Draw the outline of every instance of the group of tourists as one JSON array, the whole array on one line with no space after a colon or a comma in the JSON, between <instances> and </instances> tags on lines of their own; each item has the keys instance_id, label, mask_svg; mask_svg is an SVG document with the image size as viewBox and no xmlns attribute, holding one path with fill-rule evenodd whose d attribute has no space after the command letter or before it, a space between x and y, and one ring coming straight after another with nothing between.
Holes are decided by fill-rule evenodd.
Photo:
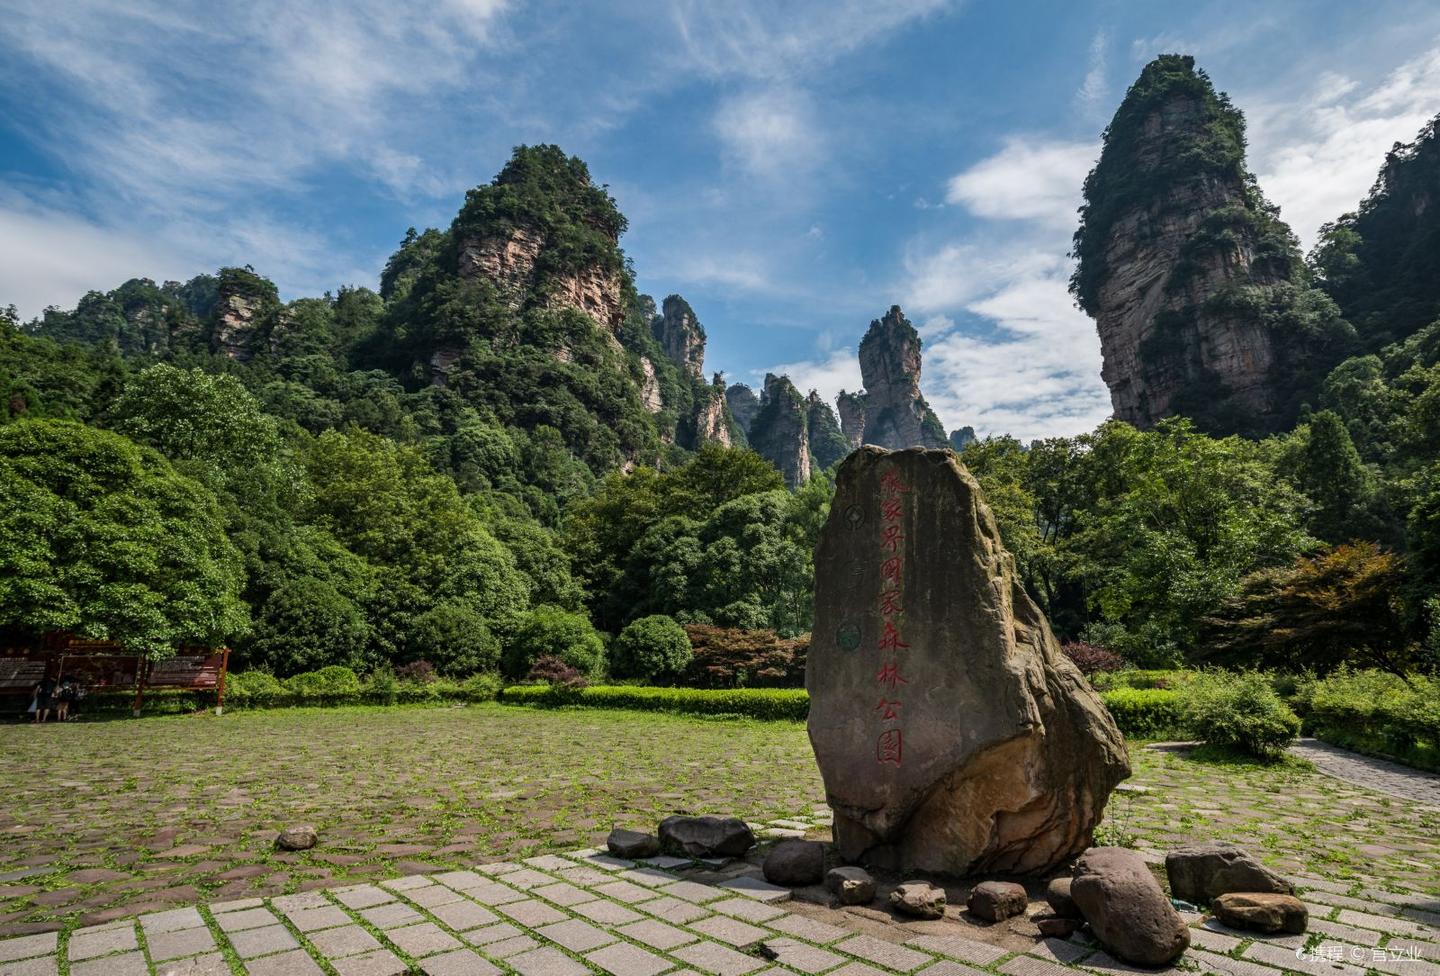
<instances>
[{"instance_id":1,"label":"group of tourists","mask_svg":"<svg viewBox=\"0 0 1440 976\"><path fill-rule=\"evenodd\" d=\"M85 690L82 684L71 676L63 675L56 679L47 674L35 687L28 713L32 715L35 723L44 723L52 717L57 721L67 721L74 718L74 707L77 701L84 697Z\"/></svg>"}]
</instances>

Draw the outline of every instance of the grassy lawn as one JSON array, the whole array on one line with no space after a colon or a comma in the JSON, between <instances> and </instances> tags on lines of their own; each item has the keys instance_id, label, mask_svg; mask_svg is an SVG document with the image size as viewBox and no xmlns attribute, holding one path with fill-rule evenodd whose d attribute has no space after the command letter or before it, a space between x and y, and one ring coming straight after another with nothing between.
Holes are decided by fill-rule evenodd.
<instances>
[{"instance_id":1,"label":"grassy lawn","mask_svg":"<svg viewBox=\"0 0 1440 976\"><path fill-rule=\"evenodd\" d=\"M721 813L764 821L823 808L823 791L802 725L588 709L550 711L489 704L464 707L303 709L46 726L0 725L0 779L7 785L0 820L0 935L66 917L91 922L200 900L274 894L433 867L454 866L599 843L614 823L648 827L670 812ZM1440 813L1347 786L1295 764L1276 769L1202 762L1136 747L1132 752L1140 794L1117 794L1101 838L1159 852L1188 840L1222 837L1246 844L1281 868L1365 887L1440 885ZM303 854L280 854L270 847L278 825L311 821L322 833L321 847Z\"/></svg>"}]
</instances>

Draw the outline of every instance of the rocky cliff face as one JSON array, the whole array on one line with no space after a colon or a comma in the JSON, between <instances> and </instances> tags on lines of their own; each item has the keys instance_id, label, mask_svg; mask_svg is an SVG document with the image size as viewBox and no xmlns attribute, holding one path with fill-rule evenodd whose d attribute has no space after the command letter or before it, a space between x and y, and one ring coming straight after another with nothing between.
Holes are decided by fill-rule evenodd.
<instances>
[{"instance_id":1,"label":"rocky cliff face","mask_svg":"<svg viewBox=\"0 0 1440 976\"><path fill-rule=\"evenodd\" d=\"M258 339L271 328L279 306L278 294L273 284L248 269L227 268L220 271L217 297L210 328L210 344L212 351L242 362L250 360L256 352Z\"/></svg>"},{"instance_id":2,"label":"rocky cliff face","mask_svg":"<svg viewBox=\"0 0 1440 976\"><path fill-rule=\"evenodd\" d=\"M680 296L673 294L664 299L661 315L655 317L652 324L652 333L670 359L687 375L697 380L703 378L706 335L703 328L688 302Z\"/></svg>"},{"instance_id":3,"label":"rocky cliff face","mask_svg":"<svg viewBox=\"0 0 1440 976\"><path fill-rule=\"evenodd\" d=\"M973 427L968 425L949 433L949 447L957 453L962 452L968 445L977 441L977 436Z\"/></svg>"},{"instance_id":4,"label":"rocky cliff face","mask_svg":"<svg viewBox=\"0 0 1440 976\"><path fill-rule=\"evenodd\" d=\"M722 374L716 373L704 396L697 398L694 422L694 447L707 443L714 443L729 447L733 445L731 434L731 418L727 409L727 393Z\"/></svg>"},{"instance_id":5,"label":"rocky cliff face","mask_svg":"<svg viewBox=\"0 0 1440 976\"><path fill-rule=\"evenodd\" d=\"M657 413L663 408L663 400L654 365L648 357L641 356L640 361L642 375L641 392L641 400L646 410L652 414Z\"/></svg>"},{"instance_id":6,"label":"rocky cliff face","mask_svg":"<svg viewBox=\"0 0 1440 976\"><path fill-rule=\"evenodd\" d=\"M619 329L625 317L622 277L599 265L587 265L541 277L536 271L547 243L544 234L537 229L521 227L500 235L462 237L457 243L458 271L462 278L482 278L493 282L508 307L517 311L531 304L547 308L573 308L588 314L597 325L612 333Z\"/></svg>"},{"instance_id":7,"label":"rocky cliff face","mask_svg":"<svg viewBox=\"0 0 1440 976\"><path fill-rule=\"evenodd\" d=\"M1166 55L1149 64L1129 92L1107 131L1102 156L1085 183L1086 202L1074 244L1078 263L1071 290L1097 322L1103 357L1102 376L1109 388L1116 417L1142 428L1176 412L1194 417L1203 428L1216 433L1263 433L1284 428L1293 418L1294 376L1305 371L1316 344L1328 343L1344 327L1334 309L1317 308L1310 302L1294 238L1244 169L1244 119L1188 57Z\"/></svg>"},{"instance_id":8,"label":"rocky cliff face","mask_svg":"<svg viewBox=\"0 0 1440 976\"><path fill-rule=\"evenodd\" d=\"M743 383L737 383L730 386L726 391L727 404L738 426L748 436L754 420L760 409L760 401L752 389Z\"/></svg>"},{"instance_id":9,"label":"rocky cliff face","mask_svg":"<svg viewBox=\"0 0 1440 976\"><path fill-rule=\"evenodd\" d=\"M807 414L805 401L788 377L767 373L758 411L749 429L750 447L778 468L789 487L795 488L807 481L811 473L811 459L807 429Z\"/></svg>"},{"instance_id":10,"label":"rocky cliff face","mask_svg":"<svg viewBox=\"0 0 1440 976\"><path fill-rule=\"evenodd\" d=\"M917 446L936 448L947 446L943 427L920 393L921 339L898 305L891 307L883 318L872 322L860 345L859 356L865 394L841 394L840 409L844 432L852 446L868 443L894 450Z\"/></svg>"},{"instance_id":11,"label":"rocky cliff face","mask_svg":"<svg viewBox=\"0 0 1440 976\"><path fill-rule=\"evenodd\" d=\"M851 450L850 444L842 432L834 411L813 389L806 398L807 434L813 470L819 471L827 469L846 456Z\"/></svg>"}]
</instances>

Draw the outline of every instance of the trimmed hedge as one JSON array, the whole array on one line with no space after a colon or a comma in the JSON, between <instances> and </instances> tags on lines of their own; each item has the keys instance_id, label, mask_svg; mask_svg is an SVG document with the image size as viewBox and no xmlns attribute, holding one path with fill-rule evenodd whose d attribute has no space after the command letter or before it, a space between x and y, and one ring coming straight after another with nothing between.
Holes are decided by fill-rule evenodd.
<instances>
[{"instance_id":1,"label":"trimmed hedge","mask_svg":"<svg viewBox=\"0 0 1440 976\"><path fill-rule=\"evenodd\" d=\"M580 689L566 689L543 686L511 686L499 695L501 702L549 707L576 706L713 715L737 715L760 719L802 721L808 716L808 694L802 689L700 689L635 686L599 686ZM1139 738L1176 738L1184 736L1176 693L1168 690L1123 688L1101 694L1124 735Z\"/></svg>"},{"instance_id":2,"label":"trimmed hedge","mask_svg":"<svg viewBox=\"0 0 1440 976\"><path fill-rule=\"evenodd\" d=\"M549 686L511 686L499 695L502 702L545 706L576 705L591 707L713 715L738 715L760 719L804 721L808 713L808 695L803 689L724 689L718 690L637 686L596 686L577 689L553 688Z\"/></svg>"},{"instance_id":3,"label":"trimmed hedge","mask_svg":"<svg viewBox=\"0 0 1440 976\"><path fill-rule=\"evenodd\" d=\"M264 672L239 672L228 675L224 705L228 708L322 707L346 705L435 704L446 702L471 702L493 700L501 689L501 681L497 675L483 673L461 680L440 679L426 682L402 681L389 672L377 672L362 682L345 668L327 669L297 675L283 682Z\"/></svg>"}]
</instances>

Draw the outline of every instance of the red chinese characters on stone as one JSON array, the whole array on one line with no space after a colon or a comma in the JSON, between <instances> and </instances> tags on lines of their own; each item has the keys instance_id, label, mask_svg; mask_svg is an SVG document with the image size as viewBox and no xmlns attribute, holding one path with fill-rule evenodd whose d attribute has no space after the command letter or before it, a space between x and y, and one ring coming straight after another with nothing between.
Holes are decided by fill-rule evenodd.
<instances>
[{"instance_id":1,"label":"red chinese characters on stone","mask_svg":"<svg viewBox=\"0 0 1440 976\"><path fill-rule=\"evenodd\" d=\"M901 524L904 517L904 497L910 490L898 473L891 471L880 476L882 492L880 503L882 526L880 544L880 574L884 584L879 599L879 611L884 622L877 646L884 656L875 676L877 684L887 691L873 710L882 725L876 744L877 764L901 766L903 761L903 729L899 727L903 702L897 695L899 686L909 683L901 672L897 654L910 646L903 639L900 625L903 614L904 544L905 536Z\"/></svg>"},{"instance_id":2,"label":"red chinese characters on stone","mask_svg":"<svg viewBox=\"0 0 1440 976\"><path fill-rule=\"evenodd\" d=\"M899 728L884 730L877 741L877 762L883 764L902 765L903 753L903 731Z\"/></svg>"}]
</instances>

